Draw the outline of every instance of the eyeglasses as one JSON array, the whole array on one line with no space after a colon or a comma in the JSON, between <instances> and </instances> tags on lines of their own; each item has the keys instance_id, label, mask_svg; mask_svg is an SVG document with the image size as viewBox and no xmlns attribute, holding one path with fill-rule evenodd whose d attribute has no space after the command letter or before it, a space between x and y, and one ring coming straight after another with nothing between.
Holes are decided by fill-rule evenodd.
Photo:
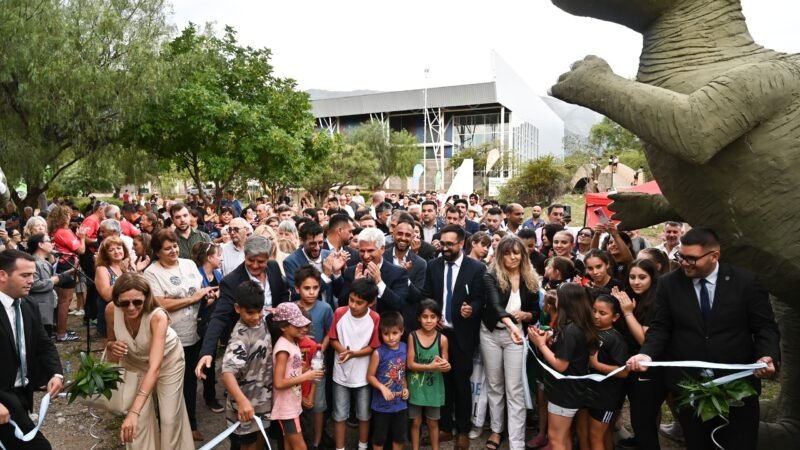
<instances>
[{"instance_id":1,"label":"eyeglasses","mask_svg":"<svg viewBox=\"0 0 800 450\"><path fill-rule=\"evenodd\" d=\"M233 233L237 233L243 228L233 227L229 227L229 232Z\"/></svg>"},{"instance_id":2,"label":"eyeglasses","mask_svg":"<svg viewBox=\"0 0 800 450\"><path fill-rule=\"evenodd\" d=\"M118 301L116 304L117 307L124 309L128 308L132 303L134 307L139 307L143 306L145 300L141 299L135 299L137 300L125 301Z\"/></svg>"},{"instance_id":3,"label":"eyeglasses","mask_svg":"<svg viewBox=\"0 0 800 450\"><path fill-rule=\"evenodd\" d=\"M677 262L681 263L685 263L690 266L695 266L699 260L715 252L717 250L712 250L702 255L697 257L693 256L688 256L681 253L676 253L675 258Z\"/></svg>"},{"instance_id":4,"label":"eyeglasses","mask_svg":"<svg viewBox=\"0 0 800 450\"><path fill-rule=\"evenodd\" d=\"M581 237L589 237L589 238L593 237L593 234L584 232L580 233L578 233L578 236Z\"/></svg>"}]
</instances>

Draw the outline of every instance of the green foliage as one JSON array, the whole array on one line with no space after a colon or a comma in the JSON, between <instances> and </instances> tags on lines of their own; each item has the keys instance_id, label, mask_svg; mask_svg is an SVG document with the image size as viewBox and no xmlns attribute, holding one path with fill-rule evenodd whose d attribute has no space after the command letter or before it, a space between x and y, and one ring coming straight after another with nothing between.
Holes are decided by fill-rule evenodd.
<instances>
[{"instance_id":1,"label":"green foliage","mask_svg":"<svg viewBox=\"0 0 800 450\"><path fill-rule=\"evenodd\" d=\"M623 152L629 150L634 150L642 152L644 149L641 140L632 133L618 124L606 117L604 117L602 121L594 125L590 132L589 143L593 145L598 146L605 155L611 154L618 155Z\"/></svg>"},{"instance_id":2,"label":"green foliage","mask_svg":"<svg viewBox=\"0 0 800 450\"><path fill-rule=\"evenodd\" d=\"M493 150L499 148L499 142L489 142L476 147L463 148L450 158L447 168L455 170L460 167L464 160L469 159L473 159L474 168L475 172L481 172L485 171L489 153ZM498 161L494 165L490 172L502 168L508 167L508 163L509 155L514 153L510 151L504 153Z\"/></svg>"},{"instance_id":3,"label":"green foliage","mask_svg":"<svg viewBox=\"0 0 800 450\"><path fill-rule=\"evenodd\" d=\"M295 80L276 78L270 63L271 51L266 48L256 49L238 45L235 30L226 26L223 37L218 38L210 26L202 33L191 23L179 36L168 45L163 58L173 84L166 98L150 102L141 120L130 127L131 135L139 145L152 151L164 162L187 174L197 186L212 180L220 191L236 183L243 185L249 177L267 184L290 184L297 181L314 160L322 156L306 145L314 125L308 95L297 90Z\"/></svg>"},{"instance_id":4,"label":"green foliage","mask_svg":"<svg viewBox=\"0 0 800 450\"><path fill-rule=\"evenodd\" d=\"M384 123L379 121L372 122L363 124L346 133L346 144L363 146L377 163L377 174L381 176L377 183L373 183L370 187L379 188L392 176L407 177L412 175L414 166L420 161L421 150L417 143L416 138L404 130L398 131L390 131Z\"/></svg>"},{"instance_id":5,"label":"green foliage","mask_svg":"<svg viewBox=\"0 0 800 450\"><path fill-rule=\"evenodd\" d=\"M73 380L73 383L68 390L68 402L71 403L78 398L88 398L98 395L102 395L109 399L111 398L113 392L123 380L121 373L123 369L119 366L115 366L94 358L93 355L80 352L80 366Z\"/></svg>"},{"instance_id":6,"label":"green foliage","mask_svg":"<svg viewBox=\"0 0 800 450\"><path fill-rule=\"evenodd\" d=\"M549 204L567 191L570 175L568 171L551 156L547 156L526 162L519 170L500 190L499 199L501 203L517 202L526 205L530 205L542 202Z\"/></svg>"},{"instance_id":7,"label":"green foliage","mask_svg":"<svg viewBox=\"0 0 800 450\"><path fill-rule=\"evenodd\" d=\"M744 398L758 394L753 386L745 379L741 379L726 383L718 386L710 383L711 379L707 378L700 381L688 378L678 385L683 390L678 398L678 408L692 408L697 416L705 422L717 417L728 418L730 413L730 407L741 403Z\"/></svg>"},{"instance_id":8,"label":"green foliage","mask_svg":"<svg viewBox=\"0 0 800 450\"><path fill-rule=\"evenodd\" d=\"M378 162L373 157L365 143L346 143L342 135L337 134L331 135L323 131L315 132L310 141L311 146L318 147L315 152L326 154L325 158L316 162L307 174L303 181L302 186L314 196L320 205L331 189L339 189L348 185L375 185L381 181L378 175Z\"/></svg>"},{"instance_id":9,"label":"green foliage","mask_svg":"<svg viewBox=\"0 0 800 450\"><path fill-rule=\"evenodd\" d=\"M77 162L118 143L120 130L128 120L139 112L143 102L158 96L164 75L158 60L159 46L169 31L164 0L45 0L33 2L25 0L6 0L0 6L0 96L0 162L13 185L22 180L28 187L27 204L34 204L39 194L47 191L50 184ZM11 195L18 204L23 204L15 191Z\"/></svg>"}]
</instances>

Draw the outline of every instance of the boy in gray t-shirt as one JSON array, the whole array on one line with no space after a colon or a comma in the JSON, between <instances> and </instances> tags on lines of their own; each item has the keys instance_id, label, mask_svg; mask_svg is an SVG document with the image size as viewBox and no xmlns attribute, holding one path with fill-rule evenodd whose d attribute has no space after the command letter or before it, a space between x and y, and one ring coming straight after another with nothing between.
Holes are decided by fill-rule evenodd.
<instances>
[{"instance_id":1,"label":"boy in gray t-shirt","mask_svg":"<svg viewBox=\"0 0 800 450\"><path fill-rule=\"evenodd\" d=\"M272 345L263 310L263 289L258 283L248 280L237 287L235 295L236 301L234 307L240 318L234 327L222 361L222 381L229 394L226 405L226 418L229 426L238 421L242 423L231 436L231 441L238 442L241 450L260 449L264 447L264 439L252 417L257 416L268 422L272 406Z\"/></svg>"}]
</instances>

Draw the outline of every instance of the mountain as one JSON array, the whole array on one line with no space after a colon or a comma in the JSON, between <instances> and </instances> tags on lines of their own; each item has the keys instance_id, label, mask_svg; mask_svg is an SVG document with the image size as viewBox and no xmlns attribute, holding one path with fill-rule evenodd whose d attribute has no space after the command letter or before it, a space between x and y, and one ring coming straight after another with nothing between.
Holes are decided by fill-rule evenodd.
<instances>
[{"instance_id":1,"label":"mountain","mask_svg":"<svg viewBox=\"0 0 800 450\"><path fill-rule=\"evenodd\" d=\"M604 119L602 115L586 108L579 106L567 103L555 98L547 96L541 96L542 100L565 122L565 131L572 134L584 137L588 137L592 126Z\"/></svg>"}]
</instances>

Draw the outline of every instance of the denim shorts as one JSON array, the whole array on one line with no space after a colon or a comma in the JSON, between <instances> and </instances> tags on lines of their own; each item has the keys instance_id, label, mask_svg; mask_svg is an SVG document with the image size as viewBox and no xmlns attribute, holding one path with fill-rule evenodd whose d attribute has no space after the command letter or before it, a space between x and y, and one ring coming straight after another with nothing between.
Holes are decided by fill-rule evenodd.
<instances>
[{"instance_id":1,"label":"denim shorts","mask_svg":"<svg viewBox=\"0 0 800 450\"><path fill-rule=\"evenodd\" d=\"M340 385L334 382L333 385L333 407L332 416L334 421L339 422L345 421L350 416L351 404L350 404L352 396L355 395L356 401L355 405L356 417L359 421L369 421L371 416L370 405L372 388L368 385L356 388L351 388Z\"/></svg>"}]
</instances>

